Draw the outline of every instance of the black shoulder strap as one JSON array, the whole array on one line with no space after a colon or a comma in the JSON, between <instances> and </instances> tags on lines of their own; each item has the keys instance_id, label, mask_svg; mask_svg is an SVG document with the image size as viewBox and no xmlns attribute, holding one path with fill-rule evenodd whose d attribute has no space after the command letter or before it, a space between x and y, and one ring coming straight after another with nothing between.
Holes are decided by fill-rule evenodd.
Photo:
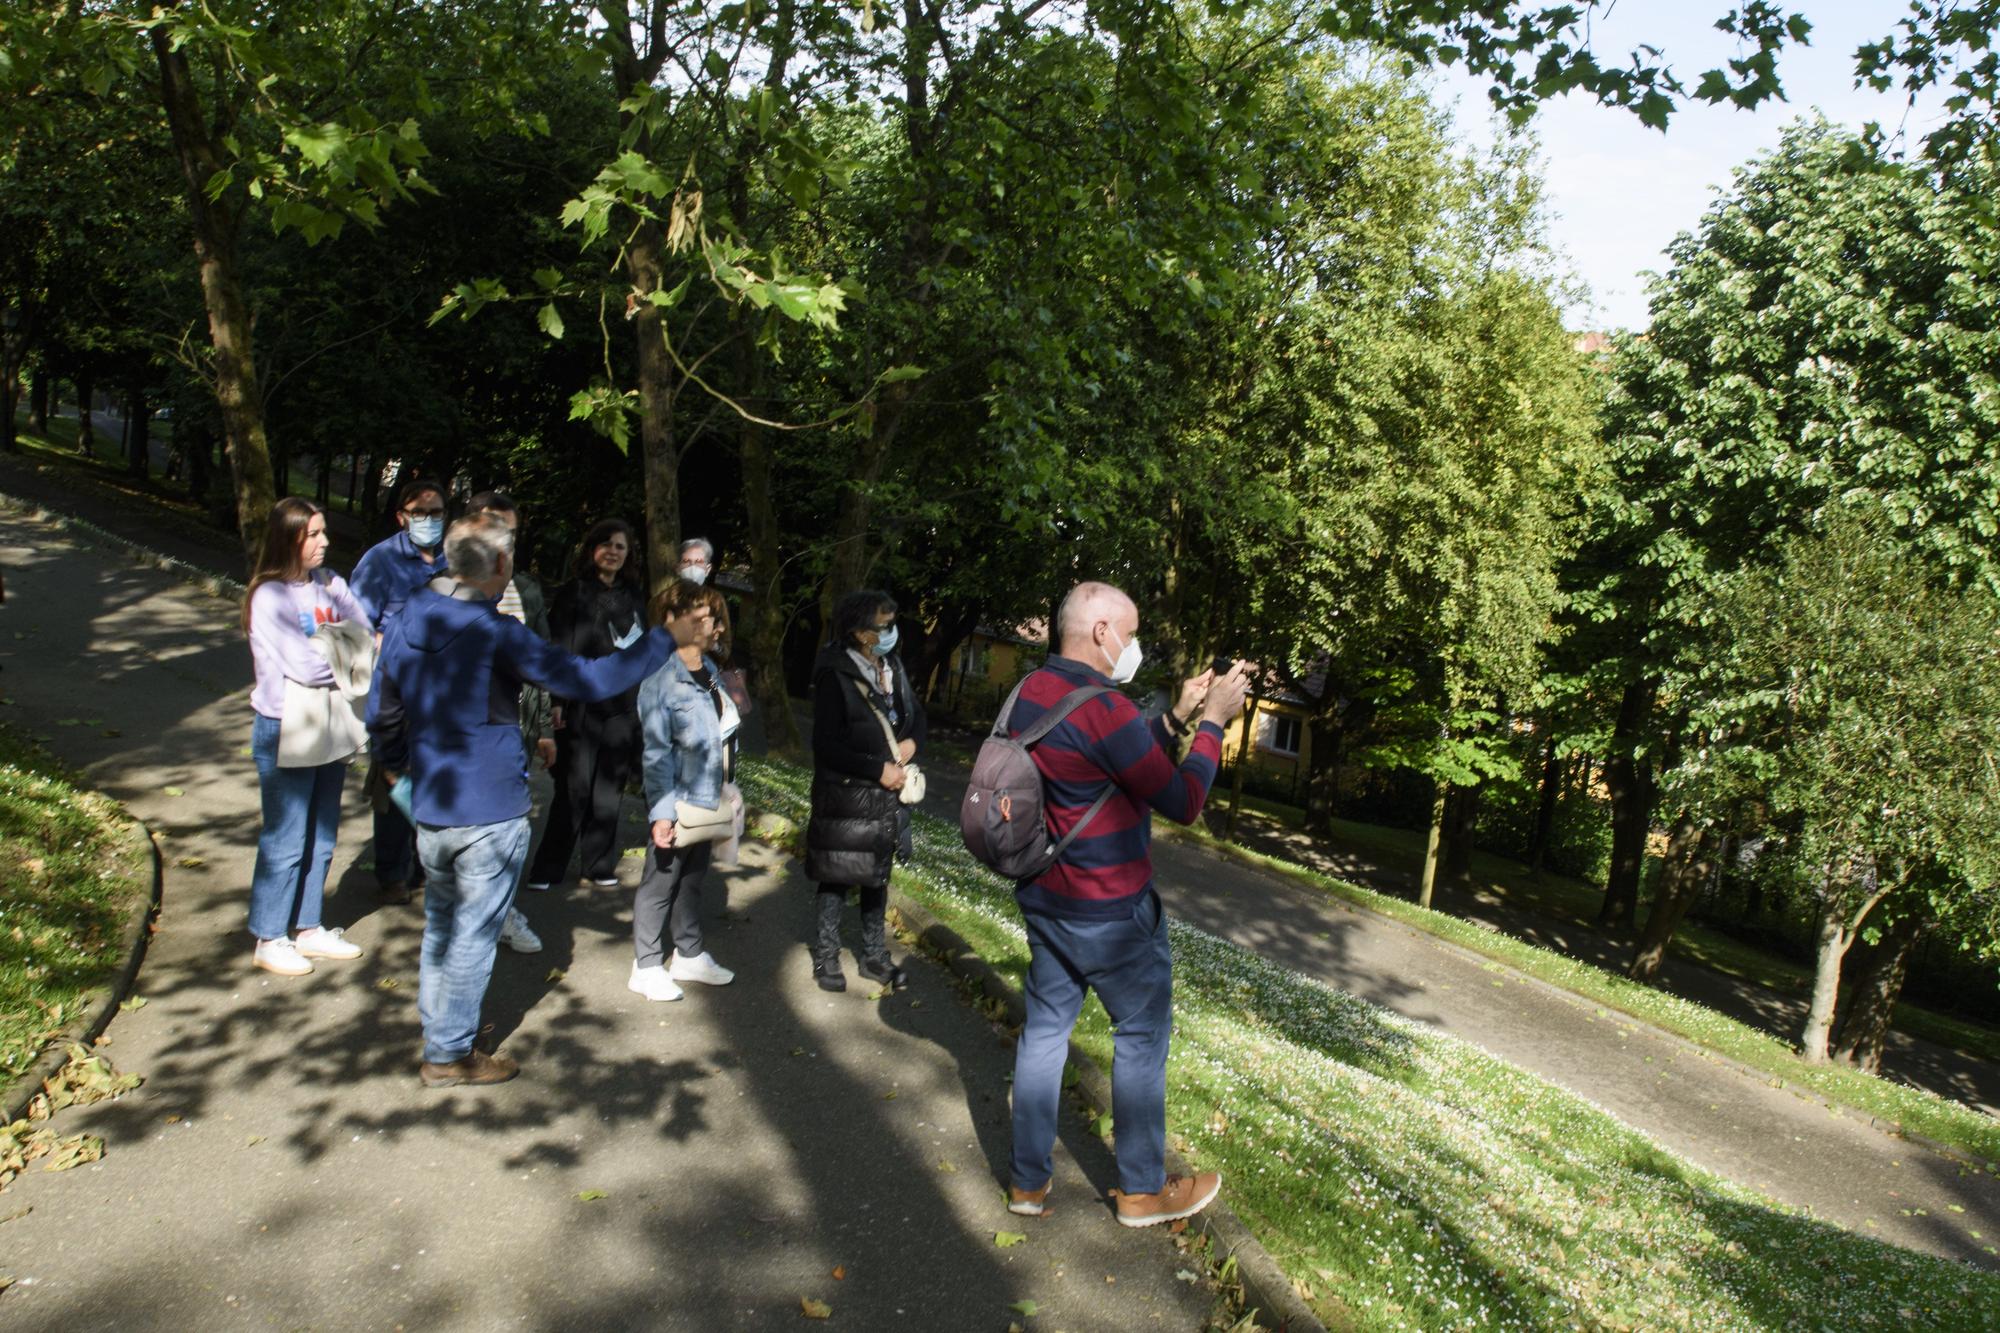
<instances>
[{"instance_id":1,"label":"black shoulder strap","mask_svg":"<svg viewBox=\"0 0 2000 1333\"><path fill-rule=\"evenodd\" d=\"M1099 696L1114 692L1109 686L1094 685L1076 688L1015 739L1025 748L1038 742L1082 705ZM1066 850L1102 810L1116 790L1115 782L1107 781L1103 790L1077 823L1052 847L1043 866L1044 870L1058 862ZM995 736L1002 735L1022 686L1018 684L995 724Z\"/></svg>"},{"instance_id":2,"label":"black shoulder strap","mask_svg":"<svg viewBox=\"0 0 2000 1333\"><path fill-rule=\"evenodd\" d=\"M1080 687L1072 691L1031 726L1014 739L1025 748L1038 742L1070 716L1076 709L1092 699L1113 692L1108 686L1095 685ZM1025 678L1009 698L1000 719L996 721L995 735L1004 735L1004 723L1009 719L1021 687L1025 685Z\"/></svg>"}]
</instances>

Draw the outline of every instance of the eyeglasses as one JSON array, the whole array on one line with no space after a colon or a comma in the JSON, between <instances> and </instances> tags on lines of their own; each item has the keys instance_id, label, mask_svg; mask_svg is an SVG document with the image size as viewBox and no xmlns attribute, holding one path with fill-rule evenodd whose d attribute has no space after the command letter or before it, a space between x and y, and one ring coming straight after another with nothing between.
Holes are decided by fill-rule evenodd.
<instances>
[{"instance_id":1,"label":"eyeglasses","mask_svg":"<svg viewBox=\"0 0 2000 1333\"><path fill-rule=\"evenodd\" d=\"M411 517L419 517L440 518L444 516L445 510L440 508L416 509L405 508L402 512Z\"/></svg>"}]
</instances>

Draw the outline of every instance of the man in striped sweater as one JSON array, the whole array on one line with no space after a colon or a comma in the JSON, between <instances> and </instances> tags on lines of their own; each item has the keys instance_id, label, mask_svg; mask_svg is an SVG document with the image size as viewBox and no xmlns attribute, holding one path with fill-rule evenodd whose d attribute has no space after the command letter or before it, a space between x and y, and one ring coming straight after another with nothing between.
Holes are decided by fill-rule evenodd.
<instances>
[{"instance_id":1,"label":"man in striped sweater","mask_svg":"<svg viewBox=\"0 0 2000 1333\"><path fill-rule=\"evenodd\" d=\"M1172 1011L1171 956L1162 903L1153 888L1149 826L1153 810L1187 825L1198 819L1217 773L1224 729L1241 711L1247 688L1246 663L1217 678L1209 671L1184 683L1174 709L1149 723L1132 700L1115 689L1083 703L1030 751L1043 779L1051 837L1064 837L1109 786L1112 795L1049 871L1016 887L1032 955L1025 987L1026 1023L1018 1048L1013 1093L1010 1211L1035 1217L1046 1213L1066 1046L1087 990L1095 990L1114 1024L1113 1107L1119 1186L1115 1192L1118 1221L1136 1227L1187 1217L1208 1206L1220 1188L1218 1173L1173 1178L1165 1174L1165 1079ZM1056 617L1057 653L1024 683L1007 727L1016 736L1077 688L1128 683L1139 666L1138 610L1129 597L1106 583L1081 583L1068 594ZM1196 731L1185 760L1172 757L1191 725Z\"/></svg>"}]
</instances>

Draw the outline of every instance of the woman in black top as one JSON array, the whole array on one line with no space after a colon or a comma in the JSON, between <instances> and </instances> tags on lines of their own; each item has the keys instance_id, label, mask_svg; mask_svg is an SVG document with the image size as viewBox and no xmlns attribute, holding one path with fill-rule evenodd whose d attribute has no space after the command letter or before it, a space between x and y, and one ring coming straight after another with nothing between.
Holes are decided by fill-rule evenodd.
<instances>
[{"instance_id":1,"label":"woman in black top","mask_svg":"<svg viewBox=\"0 0 2000 1333\"><path fill-rule=\"evenodd\" d=\"M621 793L628 779L638 771L641 737L636 688L607 700L580 704L553 698L552 723L557 752L554 768L555 795L525 887L543 891L566 875L572 852L579 850L583 876L598 886L616 886L620 851L617 840ZM643 591L632 528L621 520L607 518L587 531L574 563L573 578L557 594L549 610L550 642L572 653L591 658L606 656L630 643L645 631Z\"/></svg>"},{"instance_id":2,"label":"woman in black top","mask_svg":"<svg viewBox=\"0 0 2000 1333\"><path fill-rule=\"evenodd\" d=\"M913 761L925 737L927 722L896 654L896 603L885 593L866 589L843 597L834 610L831 642L821 651L814 670L814 774L807 839L807 876L817 883L814 973L820 987L833 992L846 989L840 957L840 911L850 888L859 889L862 943L858 966L863 975L900 990L908 977L889 957L884 920L890 869L897 847L905 766Z\"/></svg>"}]
</instances>

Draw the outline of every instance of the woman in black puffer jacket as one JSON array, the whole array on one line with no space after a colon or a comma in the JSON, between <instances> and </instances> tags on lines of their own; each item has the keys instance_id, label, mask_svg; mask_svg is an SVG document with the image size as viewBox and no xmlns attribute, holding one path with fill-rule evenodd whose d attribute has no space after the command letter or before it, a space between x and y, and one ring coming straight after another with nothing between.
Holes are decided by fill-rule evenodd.
<instances>
[{"instance_id":1,"label":"woman in black puffer jacket","mask_svg":"<svg viewBox=\"0 0 2000 1333\"><path fill-rule=\"evenodd\" d=\"M850 889L859 889L862 944L859 956L860 973L897 990L907 985L907 975L889 958L885 922L887 885L898 842L905 769L925 739L926 722L895 649L897 604L883 592L866 590L844 596L834 610L831 642L821 650L814 672L814 775L807 838L807 876L817 884L813 975L824 990L842 991L846 984L840 961L841 908Z\"/></svg>"}]
</instances>

